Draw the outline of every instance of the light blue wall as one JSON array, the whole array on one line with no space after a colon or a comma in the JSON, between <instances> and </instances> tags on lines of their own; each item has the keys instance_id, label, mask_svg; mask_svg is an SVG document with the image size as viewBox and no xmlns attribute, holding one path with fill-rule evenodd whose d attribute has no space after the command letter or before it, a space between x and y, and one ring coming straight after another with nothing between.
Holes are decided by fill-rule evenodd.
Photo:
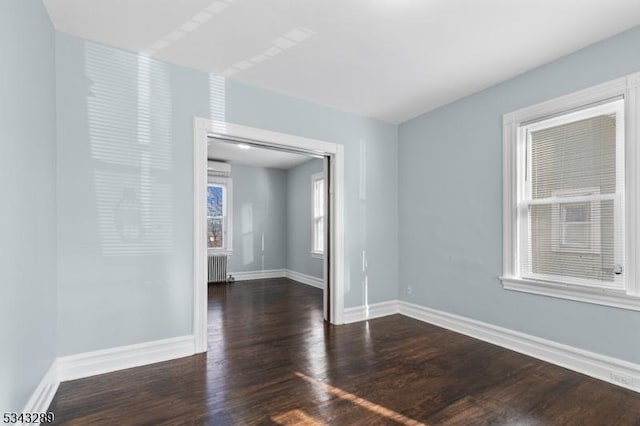
<instances>
[{"instance_id":1,"label":"light blue wall","mask_svg":"<svg viewBox=\"0 0 640 426\"><path fill-rule=\"evenodd\" d=\"M311 222L311 175L324 171L324 162L320 159L313 159L287 171L287 248L286 269L323 279L324 260L320 258L312 258L311 253L311 241L312 237Z\"/></svg>"},{"instance_id":2,"label":"light blue wall","mask_svg":"<svg viewBox=\"0 0 640 426\"><path fill-rule=\"evenodd\" d=\"M0 412L20 412L55 358L56 279L55 96L55 82L54 31L41 1L37 0L4 1L0 2L0 111L0 193L3 197L0 213L0 323Z\"/></svg>"},{"instance_id":3,"label":"light blue wall","mask_svg":"<svg viewBox=\"0 0 640 426\"><path fill-rule=\"evenodd\" d=\"M287 183L285 170L268 168L244 166L233 164L231 170L231 176L233 180L233 253L229 260L229 273L278 269L285 269L286 259L286 238L287 226L286 193Z\"/></svg>"},{"instance_id":4,"label":"light blue wall","mask_svg":"<svg viewBox=\"0 0 640 426\"><path fill-rule=\"evenodd\" d=\"M260 128L335 142L345 145L345 181L346 307L393 299L397 294L397 126L354 115L238 83L212 78L201 72L156 61L149 64L137 55L63 34L56 35L58 104L59 322L59 356L192 333L192 160L193 116L210 117ZM368 268L362 269L363 252L368 258Z\"/></svg>"},{"instance_id":5,"label":"light blue wall","mask_svg":"<svg viewBox=\"0 0 640 426\"><path fill-rule=\"evenodd\" d=\"M56 44L58 103L58 222L59 248L58 276L59 288L58 355L64 355L182 335L191 334L192 203L190 170L192 158L190 143L194 113L207 115L206 76L197 75L156 62L149 65L131 54L57 33Z\"/></svg>"},{"instance_id":6,"label":"light blue wall","mask_svg":"<svg viewBox=\"0 0 640 426\"><path fill-rule=\"evenodd\" d=\"M640 362L640 340L636 337L640 328L640 313L576 302L503 290L498 279L502 265L502 114L640 70L640 27L624 33L484 91L465 98L402 124L399 130L400 298L408 301L527 333L544 338L634 362ZM407 294L407 286L412 286L413 294Z\"/></svg>"}]
</instances>

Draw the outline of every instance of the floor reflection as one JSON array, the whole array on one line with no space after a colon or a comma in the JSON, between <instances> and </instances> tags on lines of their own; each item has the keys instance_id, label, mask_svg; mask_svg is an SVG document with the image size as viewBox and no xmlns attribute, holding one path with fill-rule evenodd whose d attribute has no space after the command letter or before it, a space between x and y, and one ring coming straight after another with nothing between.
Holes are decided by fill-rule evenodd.
<instances>
[{"instance_id":1,"label":"floor reflection","mask_svg":"<svg viewBox=\"0 0 640 426\"><path fill-rule=\"evenodd\" d=\"M358 418L380 419L406 425L421 425L422 423L384 406L330 384L334 372L340 375L354 349L336 327L324 323L322 313L322 291L284 278L239 282L232 284L213 284L209 286L209 347L208 398L209 410L217 409L243 414L242 422L259 422L259 413L268 414L273 423L287 425L291 424L320 425L333 423L329 421L345 409L348 417L358 413ZM375 357L368 322L358 326L358 352L368 357Z\"/></svg>"}]
</instances>

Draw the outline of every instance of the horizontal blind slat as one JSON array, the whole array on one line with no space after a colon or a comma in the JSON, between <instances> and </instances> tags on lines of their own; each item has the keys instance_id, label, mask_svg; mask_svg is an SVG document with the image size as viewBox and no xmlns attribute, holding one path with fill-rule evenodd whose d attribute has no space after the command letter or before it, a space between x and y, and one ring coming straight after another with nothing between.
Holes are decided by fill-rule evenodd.
<instances>
[{"instance_id":1,"label":"horizontal blind slat","mask_svg":"<svg viewBox=\"0 0 640 426\"><path fill-rule=\"evenodd\" d=\"M583 202L606 201L615 200L618 196L618 194L612 193L607 193L605 194L581 195L561 197L553 197L537 199L523 200L522 203L524 205L538 205L553 204L570 203Z\"/></svg>"}]
</instances>

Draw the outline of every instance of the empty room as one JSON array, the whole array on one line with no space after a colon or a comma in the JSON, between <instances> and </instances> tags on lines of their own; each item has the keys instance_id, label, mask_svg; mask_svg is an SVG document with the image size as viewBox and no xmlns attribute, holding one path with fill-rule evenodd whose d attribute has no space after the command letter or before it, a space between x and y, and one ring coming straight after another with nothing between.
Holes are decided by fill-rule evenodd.
<instances>
[{"instance_id":1,"label":"empty room","mask_svg":"<svg viewBox=\"0 0 640 426\"><path fill-rule=\"evenodd\" d=\"M306 320L317 326L323 325L324 284L325 176L323 159L289 151L277 150L235 141L210 138L207 149L207 258L209 326L211 334L220 336L219 329L258 327L260 321L277 316L296 316L297 320Z\"/></svg>"},{"instance_id":2,"label":"empty room","mask_svg":"<svg viewBox=\"0 0 640 426\"><path fill-rule=\"evenodd\" d=\"M636 0L307 0L0 0L0 182L3 201L0 211L0 415L4 424L143 425L349 425L354 424L447 425L623 425L640 423L640 71L640 2Z\"/></svg>"}]
</instances>

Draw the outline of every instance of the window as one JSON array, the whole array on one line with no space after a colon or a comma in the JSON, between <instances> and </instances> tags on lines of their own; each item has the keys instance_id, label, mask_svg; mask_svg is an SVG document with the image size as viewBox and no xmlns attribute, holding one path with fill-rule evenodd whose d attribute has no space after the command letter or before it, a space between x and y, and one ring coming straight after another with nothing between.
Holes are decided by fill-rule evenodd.
<instances>
[{"instance_id":1,"label":"window","mask_svg":"<svg viewBox=\"0 0 640 426\"><path fill-rule=\"evenodd\" d=\"M312 194L312 245L311 252L313 255L320 256L324 254L325 236L325 182L323 173L318 173L311 176Z\"/></svg>"},{"instance_id":2,"label":"window","mask_svg":"<svg viewBox=\"0 0 640 426\"><path fill-rule=\"evenodd\" d=\"M636 258L627 255L636 251L638 201L636 180L639 164L635 142L638 138L637 93L638 76L632 76L505 115L504 120L504 257L503 286L509 289L640 310Z\"/></svg>"},{"instance_id":3,"label":"window","mask_svg":"<svg viewBox=\"0 0 640 426\"><path fill-rule=\"evenodd\" d=\"M217 252L221 251L226 252L230 252L232 248L232 232L231 220L232 214L231 189L230 168L226 164L209 161L209 172L207 188L207 247L209 251Z\"/></svg>"},{"instance_id":4,"label":"window","mask_svg":"<svg viewBox=\"0 0 640 426\"><path fill-rule=\"evenodd\" d=\"M225 222L226 216L226 186L221 184L208 184L207 189L207 229L208 235L207 240L208 248L213 249L225 249L225 238L224 238L226 226Z\"/></svg>"}]
</instances>

